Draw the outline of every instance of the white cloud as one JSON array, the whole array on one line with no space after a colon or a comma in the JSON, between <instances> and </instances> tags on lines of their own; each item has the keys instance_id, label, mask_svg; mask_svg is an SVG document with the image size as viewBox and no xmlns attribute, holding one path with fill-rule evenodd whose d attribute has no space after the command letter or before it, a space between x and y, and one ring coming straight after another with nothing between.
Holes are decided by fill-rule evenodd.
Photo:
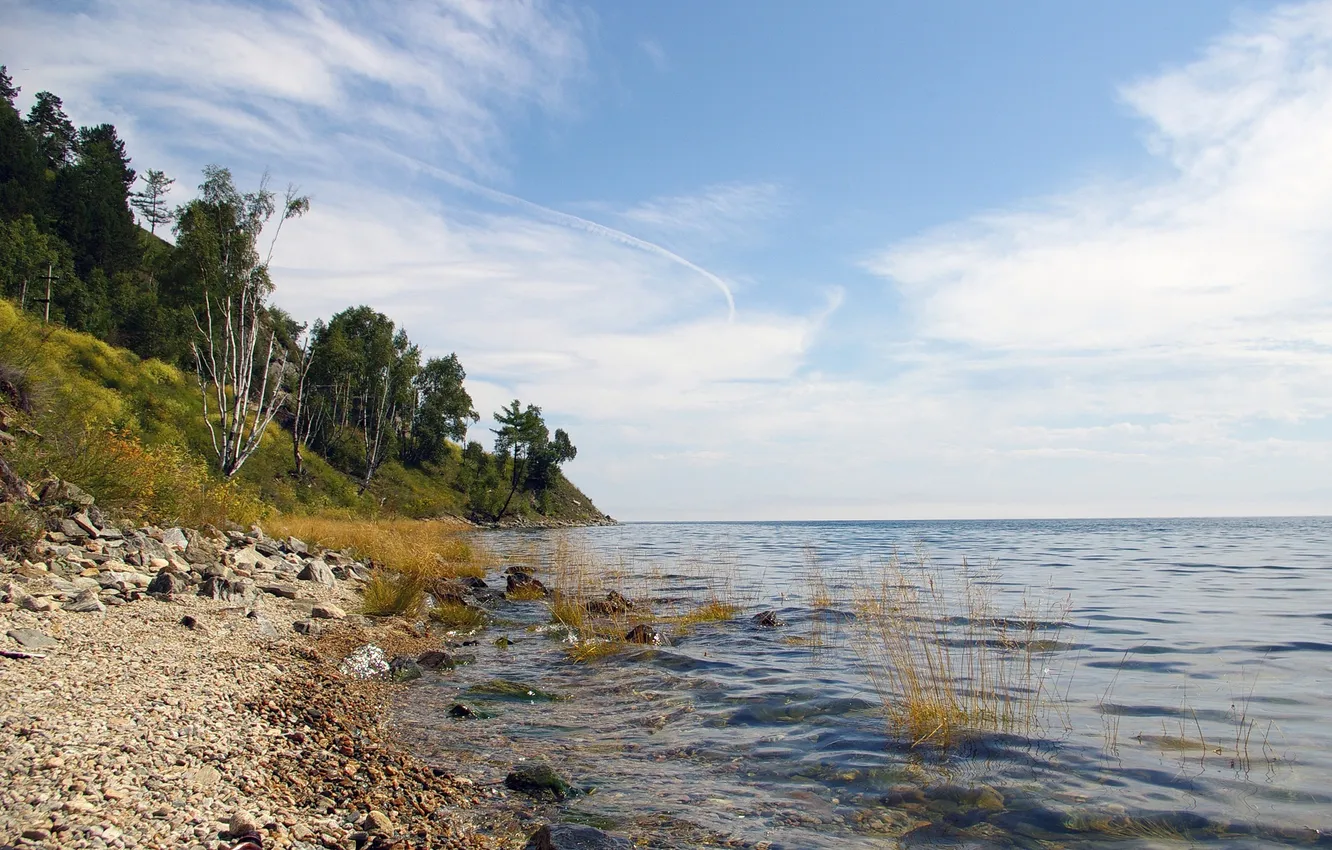
<instances>
[{"instance_id":1,"label":"white cloud","mask_svg":"<svg viewBox=\"0 0 1332 850\"><path fill-rule=\"evenodd\" d=\"M1148 123L1148 143L1170 172L1162 179L1097 183L980 216L880 250L866 265L897 288L907 315L876 338L840 336L875 324L854 301L840 312L841 294L801 314L732 309L730 281L698 262L696 253L758 238L790 202L786 190L770 183L723 183L574 217L481 184L503 170L510 127L530 111L561 115L575 110L586 57L580 19L538 2L439 2L370 7L302 2L271 8L216 2L92 2L87 16L60 15L34 3L16 6L0 39L14 66L34 68L24 94L46 87L64 95L77 121L115 119L139 164L191 174L207 161L265 162L315 195L313 212L284 232L275 270L281 304L306 319L367 302L395 318L430 355L459 352L480 411L491 412L514 396L544 406L553 425L568 427L581 451L570 473L606 510L632 518L980 516L1330 511L1332 492L1322 475L1332 449L1332 239L1332 4L1304 5L1245 22L1192 63L1127 85L1121 96ZM817 356L829 340L847 346L849 365L830 366ZM805 300L827 288L812 281Z\"/></svg>"},{"instance_id":2,"label":"white cloud","mask_svg":"<svg viewBox=\"0 0 1332 850\"><path fill-rule=\"evenodd\" d=\"M503 120L530 107L554 113L566 107L566 84L583 72L585 59L579 18L543 3L524 0L422 0L406 4L294 1L267 7L217 0L94 0L79 15L46 4L24 3L8 8L4 49L14 65L35 68L39 86L62 93L72 110L93 115L115 106L141 112L149 98L174 101L175 109L159 109L152 115L161 130L199 136L203 120L220 133L216 146L251 155L272 150L278 129L292 150L323 147L319 137L333 125L341 132L379 134L415 153L447 158L482 174L495 172L495 150L504 146ZM269 132L246 133L246 117Z\"/></svg>"}]
</instances>

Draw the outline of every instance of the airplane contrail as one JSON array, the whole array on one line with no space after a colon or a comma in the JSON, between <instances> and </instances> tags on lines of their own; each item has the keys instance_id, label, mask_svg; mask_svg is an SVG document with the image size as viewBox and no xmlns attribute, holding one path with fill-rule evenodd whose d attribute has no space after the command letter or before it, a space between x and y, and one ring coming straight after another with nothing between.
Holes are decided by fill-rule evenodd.
<instances>
[{"instance_id":1,"label":"airplane contrail","mask_svg":"<svg viewBox=\"0 0 1332 850\"><path fill-rule=\"evenodd\" d=\"M517 196L488 187L446 170L398 152L375 146L384 153L399 159L407 164L455 187L503 204L527 210L563 226L584 231L657 256L689 269L715 285L724 296L728 309L728 322L733 322L736 310L732 290L722 278L687 259L659 245L581 217L549 208Z\"/></svg>"}]
</instances>

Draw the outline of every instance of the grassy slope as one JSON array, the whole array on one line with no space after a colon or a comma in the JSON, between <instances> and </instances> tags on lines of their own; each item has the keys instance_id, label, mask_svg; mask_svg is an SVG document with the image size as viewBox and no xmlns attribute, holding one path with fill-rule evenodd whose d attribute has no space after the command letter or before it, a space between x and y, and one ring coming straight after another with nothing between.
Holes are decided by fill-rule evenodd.
<instances>
[{"instance_id":1,"label":"grassy slope","mask_svg":"<svg viewBox=\"0 0 1332 850\"><path fill-rule=\"evenodd\" d=\"M61 438L60 431L129 429L149 445L176 444L212 462L209 432L202 419L200 395L194 377L156 360L142 360L127 350L115 348L91 336L44 324L8 301L0 299L0 363L27 374L33 395L35 421L50 440ZM305 450L307 476L302 480L295 479L290 434L274 423L237 478L266 504L285 512L340 509L354 515L465 516L466 498L455 485L460 467L460 451L438 466L427 469L406 468L396 461L385 462L367 493L358 496L356 483L311 451ZM601 515L586 496L563 477L546 500L546 518L575 522L600 519ZM542 517L531 498L516 496L510 511L536 520Z\"/></svg>"}]
</instances>

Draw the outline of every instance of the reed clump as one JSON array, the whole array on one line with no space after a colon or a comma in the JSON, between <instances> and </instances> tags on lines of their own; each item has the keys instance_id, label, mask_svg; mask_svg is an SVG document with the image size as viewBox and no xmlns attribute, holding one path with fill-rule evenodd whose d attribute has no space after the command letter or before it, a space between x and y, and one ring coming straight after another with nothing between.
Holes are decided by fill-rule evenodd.
<instances>
[{"instance_id":1,"label":"reed clump","mask_svg":"<svg viewBox=\"0 0 1332 850\"><path fill-rule=\"evenodd\" d=\"M441 625L446 629L462 632L470 632L479 630L485 627L487 623L486 615L483 610L474 606L452 602L443 602L430 609L428 616L430 620Z\"/></svg>"},{"instance_id":2,"label":"reed clump","mask_svg":"<svg viewBox=\"0 0 1332 850\"><path fill-rule=\"evenodd\" d=\"M991 733L1035 734L1057 693L1050 661L1069 610L1068 599L1036 603L1025 597L1016 613L1001 617L996 611L995 582L985 580L964 561L958 569L944 570L921 553L913 564L905 565L895 556L884 564L877 581L864 588L857 605L858 639L855 645L879 694L892 732L912 745L949 749L965 741Z\"/></svg>"},{"instance_id":3,"label":"reed clump","mask_svg":"<svg viewBox=\"0 0 1332 850\"><path fill-rule=\"evenodd\" d=\"M362 590L362 612L367 615L380 617L397 616L412 618L420 616L425 606L425 579L421 577L382 569L375 569Z\"/></svg>"}]
</instances>

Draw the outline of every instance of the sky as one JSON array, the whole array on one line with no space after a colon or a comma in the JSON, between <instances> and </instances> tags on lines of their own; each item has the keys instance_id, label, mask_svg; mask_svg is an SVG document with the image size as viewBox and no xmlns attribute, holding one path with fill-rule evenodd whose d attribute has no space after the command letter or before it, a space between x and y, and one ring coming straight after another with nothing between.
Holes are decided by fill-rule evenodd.
<instances>
[{"instance_id":1,"label":"sky","mask_svg":"<svg viewBox=\"0 0 1332 850\"><path fill-rule=\"evenodd\" d=\"M1332 4L1214 0L1020 0L1014 3L754 0L271 2L232 0L0 0L0 60L22 88L20 107L44 88L60 95L76 124L115 123L138 169L158 168L177 178L172 201L188 200L206 163L228 165L246 188L266 170L312 195L311 214L284 229L273 263L277 304L307 322L364 302L391 316L430 357L457 352L482 419L470 436L489 443L489 414L513 398L537 405L579 448L565 472L607 512L623 520L865 519L1332 514Z\"/></svg>"}]
</instances>

